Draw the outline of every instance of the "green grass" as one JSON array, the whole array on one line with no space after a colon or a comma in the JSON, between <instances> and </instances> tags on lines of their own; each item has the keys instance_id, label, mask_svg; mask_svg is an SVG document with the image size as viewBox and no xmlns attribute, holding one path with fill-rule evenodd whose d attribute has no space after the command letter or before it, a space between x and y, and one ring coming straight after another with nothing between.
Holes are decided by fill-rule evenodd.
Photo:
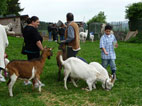
<instances>
[{"instance_id":1,"label":"green grass","mask_svg":"<svg viewBox=\"0 0 142 106\"><path fill-rule=\"evenodd\" d=\"M42 87L42 91L43 92L39 93L37 88L33 92L32 89L32 85L24 86L23 81L19 80L16 83L13 88L14 97L11 98L9 95L8 90L6 83L0 83L0 106L142 106L142 67L141 69L142 63L142 44L138 44L130 43L119 42L119 48L115 49L116 50L117 58L116 62L117 68L117 79L119 80L116 80L115 85L111 91L107 91L103 90L100 83L97 84L97 89L90 92L85 91L80 88L82 88L87 86L87 84L83 81L82 80L78 81L78 88L75 88L72 83L68 83L68 86L69 90L65 90L63 80L59 82L57 80L58 66L57 68L56 61L56 56L58 45L54 42L50 42L44 41L43 45L47 45L49 47L54 47L53 54L53 55L50 60L47 60L45 66L44 65L44 70L41 76L41 80L46 86ZM93 42L93 43L88 41L85 43L81 43L81 50L78 55L79 56L84 58L89 62L96 61L100 63L101 63L99 44L99 41ZM8 55L10 60L17 59L24 59L26 60L28 58L20 53L23 41L23 38L8 37L9 39L9 43L10 43L6 51ZM111 73L110 68L108 68L109 73ZM63 69L62 71L62 80L63 78Z\"/></svg>"}]
</instances>

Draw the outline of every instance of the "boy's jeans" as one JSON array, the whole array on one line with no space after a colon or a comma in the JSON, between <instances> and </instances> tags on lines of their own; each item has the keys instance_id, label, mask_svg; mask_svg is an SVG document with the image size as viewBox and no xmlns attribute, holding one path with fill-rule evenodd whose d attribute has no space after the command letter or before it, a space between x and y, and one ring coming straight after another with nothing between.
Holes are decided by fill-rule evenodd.
<instances>
[{"instance_id":1,"label":"boy's jeans","mask_svg":"<svg viewBox=\"0 0 142 106\"><path fill-rule=\"evenodd\" d=\"M111 68L112 74L115 74L116 68L115 59L102 59L102 65L104 68L108 68L107 67L109 63Z\"/></svg>"}]
</instances>

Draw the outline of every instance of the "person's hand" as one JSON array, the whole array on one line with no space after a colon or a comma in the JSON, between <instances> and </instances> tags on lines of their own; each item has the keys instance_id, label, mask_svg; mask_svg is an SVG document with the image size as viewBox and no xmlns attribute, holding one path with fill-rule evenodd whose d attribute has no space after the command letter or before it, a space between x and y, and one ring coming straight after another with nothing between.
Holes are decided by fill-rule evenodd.
<instances>
[{"instance_id":1,"label":"person's hand","mask_svg":"<svg viewBox=\"0 0 142 106\"><path fill-rule=\"evenodd\" d=\"M118 43L116 43L115 46L116 49L118 47Z\"/></svg>"},{"instance_id":2,"label":"person's hand","mask_svg":"<svg viewBox=\"0 0 142 106\"><path fill-rule=\"evenodd\" d=\"M8 58L8 56L5 52L4 54L4 58Z\"/></svg>"},{"instance_id":3,"label":"person's hand","mask_svg":"<svg viewBox=\"0 0 142 106\"><path fill-rule=\"evenodd\" d=\"M108 55L108 52L103 52L107 55Z\"/></svg>"}]
</instances>

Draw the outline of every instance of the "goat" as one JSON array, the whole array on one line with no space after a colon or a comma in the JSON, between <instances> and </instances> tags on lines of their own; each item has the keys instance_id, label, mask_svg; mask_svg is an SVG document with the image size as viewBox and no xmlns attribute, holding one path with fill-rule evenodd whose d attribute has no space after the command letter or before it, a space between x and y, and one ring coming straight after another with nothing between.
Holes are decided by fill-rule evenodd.
<instances>
[{"instance_id":1,"label":"goat","mask_svg":"<svg viewBox=\"0 0 142 106\"><path fill-rule=\"evenodd\" d=\"M14 25L11 23L10 23L6 25L2 25L5 29L8 35L9 34L10 34L14 35L15 33L16 32L12 31L12 29Z\"/></svg>"},{"instance_id":2,"label":"goat","mask_svg":"<svg viewBox=\"0 0 142 106\"><path fill-rule=\"evenodd\" d=\"M40 75L42 73L43 67L45 63L47 56L49 60L51 55L52 57L52 48L44 48L42 52L42 53L41 57L36 59L30 60L16 60L9 62L7 66L6 67L7 72L8 70L9 76L9 80L7 84L8 84L9 91L11 98L13 95L12 88L17 79L18 78L32 80L33 82L33 88L34 90L35 82L38 82L39 84L39 92L41 92L41 88Z\"/></svg>"},{"instance_id":3,"label":"goat","mask_svg":"<svg viewBox=\"0 0 142 106\"><path fill-rule=\"evenodd\" d=\"M98 77L97 75L96 81L101 81L102 83L102 87L107 90L111 90L114 85L115 79L116 79L116 75L113 76L113 79L111 75L110 77L106 69L100 64L96 62L92 62L88 65L94 66L92 67L96 68L96 70L100 73ZM94 82L94 86L95 88L95 84Z\"/></svg>"},{"instance_id":4,"label":"goat","mask_svg":"<svg viewBox=\"0 0 142 106\"><path fill-rule=\"evenodd\" d=\"M67 86L66 81L67 83L67 79L70 75L71 79L71 80L74 86L77 87L76 83L75 83L74 79L77 78L85 80L88 85L89 89L89 91L92 91L92 85L94 88L93 84L94 85L93 83L95 83L96 79L99 75L100 74L96 69L95 67L90 65L75 57L71 57L64 61L61 55L60 56L60 60L64 68L64 76L65 74L64 79L64 86L66 90L68 89Z\"/></svg>"},{"instance_id":5,"label":"goat","mask_svg":"<svg viewBox=\"0 0 142 106\"><path fill-rule=\"evenodd\" d=\"M90 39L93 43L94 39L94 36L91 32L90 34Z\"/></svg>"},{"instance_id":6,"label":"goat","mask_svg":"<svg viewBox=\"0 0 142 106\"><path fill-rule=\"evenodd\" d=\"M80 37L80 40L83 42L85 42L87 38L88 32L88 30L84 31L86 32L81 32L79 33Z\"/></svg>"},{"instance_id":7,"label":"goat","mask_svg":"<svg viewBox=\"0 0 142 106\"><path fill-rule=\"evenodd\" d=\"M58 81L62 80L61 79L61 75L62 65L60 59L60 55L64 56L63 57L63 60L67 59L66 49L66 45L64 44L59 44L59 45L58 49L61 50L57 52L56 61L57 61L58 69Z\"/></svg>"}]
</instances>

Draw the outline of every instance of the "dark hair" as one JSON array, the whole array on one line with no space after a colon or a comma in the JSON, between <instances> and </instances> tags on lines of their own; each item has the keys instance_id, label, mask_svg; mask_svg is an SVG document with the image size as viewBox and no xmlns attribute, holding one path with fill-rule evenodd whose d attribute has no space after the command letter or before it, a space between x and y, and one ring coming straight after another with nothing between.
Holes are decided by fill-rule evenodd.
<instances>
[{"instance_id":1,"label":"dark hair","mask_svg":"<svg viewBox=\"0 0 142 106\"><path fill-rule=\"evenodd\" d=\"M67 15L66 16L68 21L73 21L74 19L74 17L72 13L67 13Z\"/></svg>"},{"instance_id":2,"label":"dark hair","mask_svg":"<svg viewBox=\"0 0 142 106\"><path fill-rule=\"evenodd\" d=\"M112 30L112 26L108 24L105 26L105 30Z\"/></svg>"},{"instance_id":3,"label":"dark hair","mask_svg":"<svg viewBox=\"0 0 142 106\"><path fill-rule=\"evenodd\" d=\"M34 21L34 22L40 19L36 16L32 16L31 18L31 22Z\"/></svg>"},{"instance_id":4,"label":"dark hair","mask_svg":"<svg viewBox=\"0 0 142 106\"><path fill-rule=\"evenodd\" d=\"M36 16L32 16L32 17L27 19L27 24L31 24L33 20L34 22L40 19Z\"/></svg>"},{"instance_id":5,"label":"dark hair","mask_svg":"<svg viewBox=\"0 0 142 106\"><path fill-rule=\"evenodd\" d=\"M26 20L27 24L31 24L31 19L29 18Z\"/></svg>"}]
</instances>

